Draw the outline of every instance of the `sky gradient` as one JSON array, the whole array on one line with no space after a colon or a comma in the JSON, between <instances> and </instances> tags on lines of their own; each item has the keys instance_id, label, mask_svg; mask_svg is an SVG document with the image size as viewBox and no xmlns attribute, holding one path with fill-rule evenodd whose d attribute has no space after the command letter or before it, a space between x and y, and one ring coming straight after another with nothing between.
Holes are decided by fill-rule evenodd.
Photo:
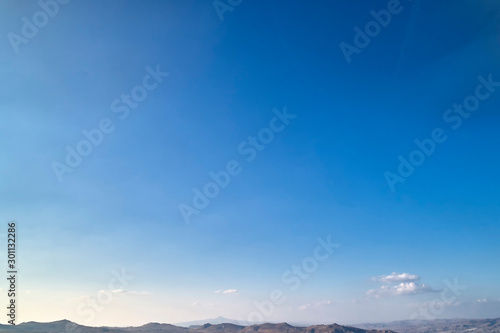
<instances>
[{"instance_id":1,"label":"sky gradient","mask_svg":"<svg viewBox=\"0 0 500 333\"><path fill-rule=\"evenodd\" d=\"M366 1L347 2L273 1L86 1L50 2L7 0L0 3L0 29L4 36L0 53L2 84L0 91L1 197L2 244L8 221L17 220L19 261L19 322L68 319L84 325L141 325L148 322L172 323L221 316L247 321L256 310L268 322L349 323L420 318L480 318L500 316L499 257L500 169L498 128L500 101L499 3L495 1ZM42 23L35 33L23 25L36 19ZM429 143L436 128L444 142ZM36 16L48 2L51 15ZM474 111L456 111L455 104L465 104ZM86 156L66 157L79 150ZM352 54L344 56L347 43Z\"/></svg>"}]
</instances>

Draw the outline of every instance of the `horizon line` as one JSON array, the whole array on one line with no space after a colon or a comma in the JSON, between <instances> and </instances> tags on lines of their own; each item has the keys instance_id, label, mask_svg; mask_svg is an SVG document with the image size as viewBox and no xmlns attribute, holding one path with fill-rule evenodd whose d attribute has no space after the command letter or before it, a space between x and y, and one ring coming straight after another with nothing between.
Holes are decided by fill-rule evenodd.
<instances>
[{"instance_id":1,"label":"horizon line","mask_svg":"<svg viewBox=\"0 0 500 333\"><path fill-rule=\"evenodd\" d=\"M271 325L286 324L295 327L306 327L324 325L336 325L350 327L355 327L353 325L382 324L387 324L399 322L426 322L444 320L498 320L500 317L476 318L458 318L446 318L424 319L406 319L383 322L360 322L352 324L345 324L335 323L326 324L322 323L314 324L308 324L308 326L295 326L286 321L278 322L255 322L249 325L243 325L226 322L214 324L207 322L203 324L200 324L200 326L205 324L216 325L230 324L244 327L248 327L256 325L273 324ZM79 326L99 328L101 327L112 328L123 328L132 327L136 328L152 324L177 326L176 327L188 329L192 326L197 326L199 325L181 326L178 325L182 323L189 323L189 321L177 323L171 323L149 322L141 325L135 326L128 325L126 326L102 325L98 326L88 326L66 319L62 319L48 322L30 321L22 322L18 324L14 325L15 326L32 323L41 324L50 324L60 322L67 322L75 324ZM218 317L216 318L209 318L207 319L191 320L194 321L212 320L220 318L242 323L243 321L222 317ZM9 326L14 326L7 323L0 323L0 325Z\"/></svg>"}]
</instances>

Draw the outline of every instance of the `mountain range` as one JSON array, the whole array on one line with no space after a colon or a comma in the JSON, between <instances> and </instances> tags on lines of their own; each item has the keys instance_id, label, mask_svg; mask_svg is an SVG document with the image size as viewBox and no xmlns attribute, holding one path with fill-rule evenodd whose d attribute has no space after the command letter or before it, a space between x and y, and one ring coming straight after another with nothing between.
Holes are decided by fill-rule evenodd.
<instances>
[{"instance_id":1,"label":"mountain range","mask_svg":"<svg viewBox=\"0 0 500 333\"><path fill-rule=\"evenodd\" d=\"M237 322L220 317L219 318L177 324L189 324L189 328L170 324L151 323L136 327L94 327L79 325L66 320L45 323L35 322L28 322L17 325L0 325L0 333L14 332L19 333L445 333L500 333L500 318L494 319L443 319L426 321L422 320L414 320L398 321L387 323L359 324L354 327L335 324L325 325L313 325L305 327L291 325L287 323L265 323L246 326L228 322L222 323L216 323L221 320ZM198 324L204 321L204 324Z\"/></svg>"},{"instance_id":2,"label":"mountain range","mask_svg":"<svg viewBox=\"0 0 500 333\"><path fill-rule=\"evenodd\" d=\"M200 326L182 327L169 324L151 323L142 326L134 327L92 327L75 324L67 320L46 323L32 322L23 323L14 326L10 325L0 325L0 333L14 332L19 333L394 333L386 330L368 330L334 324L328 325L315 325L307 327L298 327L283 323L275 324L267 323L248 326L235 325L230 323L212 324L207 323Z\"/></svg>"}]
</instances>

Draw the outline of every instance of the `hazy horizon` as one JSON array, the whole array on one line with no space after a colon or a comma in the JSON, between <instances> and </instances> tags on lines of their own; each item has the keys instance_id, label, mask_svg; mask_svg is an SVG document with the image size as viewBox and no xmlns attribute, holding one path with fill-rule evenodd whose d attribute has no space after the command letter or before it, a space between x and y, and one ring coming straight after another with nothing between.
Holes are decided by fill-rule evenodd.
<instances>
[{"instance_id":1,"label":"hazy horizon","mask_svg":"<svg viewBox=\"0 0 500 333\"><path fill-rule=\"evenodd\" d=\"M218 317L216 318L207 318L194 320L186 322L175 323L165 322L149 322L138 325L104 325L94 326L90 325L90 327L141 327L150 324L171 325L179 327L189 328L191 326L200 326L204 324L218 325L223 324L233 324L242 326L246 326L268 324L281 324L285 323L297 327L304 327L318 325L328 325L337 324L343 326L355 325L372 324L389 324L395 322L413 321L409 319L398 320L387 322L368 322L346 323L328 322L314 323L286 321L276 322L270 321L272 322L238 323L234 323L236 320L230 318ZM425 321L454 320L478 320L499 319L500 317L496 318L445 318L425 320L426 319L413 319L416 321ZM87 326L82 324L65 319L58 319L60 320L42 322L34 321L30 321L22 322L16 325L31 323L47 324L56 322L67 321L74 323L78 325ZM226 320L228 321L224 321L213 323L212 320L220 320L218 319ZM194 322L203 322L203 324L190 324ZM189 324L189 326L181 325L185 323ZM0 324L1 326L6 324Z\"/></svg>"}]
</instances>

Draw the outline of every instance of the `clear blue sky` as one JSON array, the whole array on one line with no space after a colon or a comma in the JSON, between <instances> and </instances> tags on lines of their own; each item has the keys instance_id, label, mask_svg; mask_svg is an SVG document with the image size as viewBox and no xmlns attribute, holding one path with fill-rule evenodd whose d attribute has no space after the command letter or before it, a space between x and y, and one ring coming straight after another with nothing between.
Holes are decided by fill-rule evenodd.
<instances>
[{"instance_id":1,"label":"clear blue sky","mask_svg":"<svg viewBox=\"0 0 500 333\"><path fill-rule=\"evenodd\" d=\"M74 1L49 8L54 16L36 16L44 26L20 43L26 22L43 9L34 1L5 0L0 5L0 29L4 37L0 51L1 88L0 93L1 182L0 221L17 220L19 245L19 321L47 321L65 318L87 325L137 325L149 322L177 322L221 316L246 320L259 304L268 304L271 290L280 289L287 298L263 320L338 323L407 319L449 290L445 281L457 281L466 288L432 317L499 317L500 311L499 264L499 128L500 87L482 85L480 92L489 96L455 129L443 118L448 109L475 95L481 77L500 82L499 3L492 0L468 1L401 1L388 23L347 61L340 46L343 42L354 46L356 31L375 19L369 12L386 10L391 1L321 2L237 1L219 16L211 1ZM447 137L404 182L389 186L386 171L398 175L399 155L406 159L417 147L414 141L428 139L435 128L441 128ZM296 291L282 277L294 264L301 265L328 236L341 246L317 265ZM67 147L76 150L85 130L97 129L103 120L109 133L102 133L102 142L58 179L53 165L66 165ZM209 173L223 171L232 160L239 167L226 186L201 210L193 206L194 191L212 181ZM122 269L135 278L123 286L109 281ZM186 222L179 208L180 203L197 210ZM133 92L142 100L136 104L120 100ZM252 145L249 140L260 133L267 143ZM275 118L286 108L291 120ZM269 132L271 121L282 130ZM94 309L88 302L101 296Z\"/></svg>"}]
</instances>

